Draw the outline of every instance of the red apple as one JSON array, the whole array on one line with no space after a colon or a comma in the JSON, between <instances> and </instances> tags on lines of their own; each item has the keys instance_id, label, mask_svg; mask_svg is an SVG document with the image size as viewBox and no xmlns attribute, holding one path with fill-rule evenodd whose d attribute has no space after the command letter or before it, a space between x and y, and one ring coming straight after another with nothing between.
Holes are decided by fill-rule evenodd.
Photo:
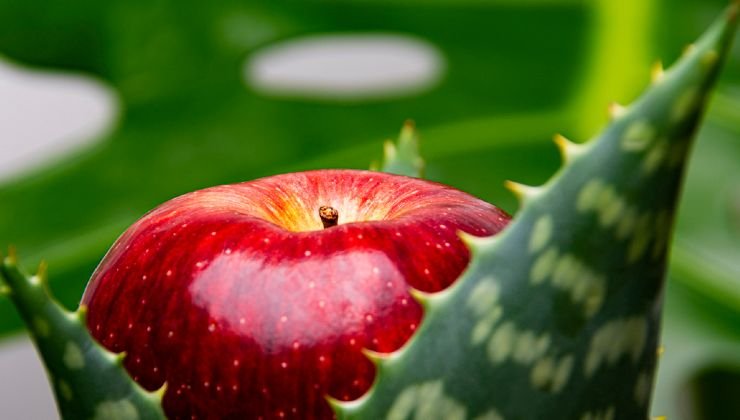
<instances>
[{"instance_id":1,"label":"red apple","mask_svg":"<svg viewBox=\"0 0 740 420\"><path fill-rule=\"evenodd\" d=\"M390 353L404 344L422 320L422 308L409 294L410 287L429 293L444 289L458 277L469 261L468 250L457 235L458 230L480 236L494 235L506 225L510 217L493 206L448 186L411 178L367 171L325 170L275 176L245 183L204 189L175 198L147 214L120 237L95 272L81 302L89 307L88 328L103 345L115 352L126 351L125 366L136 381L151 391L168 383L163 405L170 418L332 418L326 395L342 400L356 399L368 390L374 378L374 365L360 352L363 348Z\"/></svg>"}]
</instances>

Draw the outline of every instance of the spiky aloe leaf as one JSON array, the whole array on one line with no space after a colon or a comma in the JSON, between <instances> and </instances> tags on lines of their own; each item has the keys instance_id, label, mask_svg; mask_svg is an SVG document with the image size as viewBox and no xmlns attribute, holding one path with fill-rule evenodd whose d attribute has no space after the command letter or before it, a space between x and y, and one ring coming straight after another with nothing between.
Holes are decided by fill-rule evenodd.
<instances>
[{"instance_id":1,"label":"spiky aloe leaf","mask_svg":"<svg viewBox=\"0 0 740 420\"><path fill-rule=\"evenodd\" d=\"M405 122L401 130L397 143L387 140L384 144L384 158L380 170L389 173L414 177L421 177L423 172L424 162L419 153L418 138L414 123L410 120Z\"/></svg>"},{"instance_id":2,"label":"spiky aloe leaf","mask_svg":"<svg viewBox=\"0 0 740 420\"><path fill-rule=\"evenodd\" d=\"M686 156L706 102L734 33L737 2L669 72L656 67L651 88L630 107L613 107L613 120L598 138L584 145L576 145L560 137L555 138L566 161L562 169L543 187L510 186L521 197L523 208L509 227L496 237L484 239L465 238L474 254L469 268L453 287L437 295L416 294L425 307L425 319L416 336L400 351L388 355L368 354L378 367L376 383L363 399L348 403L332 402L340 418L507 419L634 419L647 417L656 365L667 252Z\"/></svg>"},{"instance_id":3,"label":"spiky aloe leaf","mask_svg":"<svg viewBox=\"0 0 740 420\"><path fill-rule=\"evenodd\" d=\"M0 265L0 292L12 300L27 325L36 347L44 362L57 402L61 416L66 419L125 420L164 419L161 402L164 389L153 393L147 392L131 379L123 367L124 354L114 354L100 346L90 335L85 324L86 309L82 307L75 312L70 312L63 308L51 297L47 287L45 266L41 267L35 275L29 276L19 268L15 255L12 250Z\"/></svg>"}]
</instances>

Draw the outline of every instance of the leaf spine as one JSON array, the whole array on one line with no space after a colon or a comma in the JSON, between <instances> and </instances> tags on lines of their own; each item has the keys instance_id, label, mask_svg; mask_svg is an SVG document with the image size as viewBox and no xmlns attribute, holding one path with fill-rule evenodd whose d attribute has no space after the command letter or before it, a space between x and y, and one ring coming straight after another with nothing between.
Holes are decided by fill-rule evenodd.
<instances>
[{"instance_id":1,"label":"leaf spine","mask_svg":"<svg viewBox=\"0 0 740 420\"><path fill-rule=\"evenodd\" d=\"M384 149L384 154L385 158L389 160L395 158L397 151L396 147L392 141L390 140L386 140L383 145Z\"/></svg>"},{"instance_id":2,"label":"leaf spine","mask_svg":"<svg viewBox=\"0 0 740 420\"><path fill-rule=\"evenodd\" d=\"M48 265L46 261L42 260L39 264L38 268L35 275L36 279L44 286L48 286Z\"/></svg>"},{"instance_id":3,"label":"leaf spine","mask_svg":"<svg viewBox=\"0 0 740 420\"><path fill-rule=\"evenodd\" d=\"M415 135L416 125L414 121L410 119L405 120L401 130L400 137L401 141L406 140L410 140Z\"/></svg>"},{"instance_id":4,"label":"leaf spine","mask_svg":"<svg viewBox=\"0 0 740 420\"><path fill-rule=\"evenodd\" d=\"M330 406L335 413L343 413L347 411L352 404L350 402L342 401L331 396L331 395L325 394L324 398ZM338 418L342 418L345 416L341 416Z\"/></svg>"},{"instance_id":5,"label":"leaf spine","mask_svg":"<svg viewBox=\"0 0 740 420\"><path fill-rule=\"evenodd\" d=\"M484 237L477 236L467 233L463 231L458 231L457 235L474 255L485 250L491 250L496 244L500 243L500 235L496 235Z\"/></svg>"},{"instance_id":6,"label":"leaf spine","mask_svg":"<svg viewBox=\"0 0 740 420\"><path fill-rule=\"evenodd\" d=\"M77 310L77 311L74 312L74 314L83 325L85 325L87 320L88 307L85 305L80 305Z\"/></svg>"},{"instance_id":7,"label":"leaf spine","mask_svg":"<svg viewBox=\"0 0 740 420\"><path fill-rule=\"evenodd\" d=\"M124 352L119 352L121 353L113 353L113 363L118 366L123 366L124 361L128 353Z\"/></svg>"},{"instance_id":8,"label":"leaf spine","mask_svg":"<svg viewBox=\"0 0 740 420\"><path fill-rule=\"evenodd\" d=\"M654 85L659 83L663 80L665 76L665 72L661 61L656 61L652 67L651 72L651 80Z\"/></svg>"},{"instance_id":9,"label":"leaf spine","mask_svg":"<svg viewBox=\"0 0 740 420\"><path fill-rule=\"evenodd\" d=\"M362 354L366 356L374 365L378 366L390 358L388 354L379 352L365 348L361 349Z\"/></svg>"},{"instance_id":10,"label":"leaf spine","mask_svg":"<svg viewBox=\"0 0 740 420\"><path fill-rule=\"evenodd\" d=\"M11 246L8 247L8 253L3 262L6 267L11 268L17 265L17 252L15 247L11 245Z\"/></svg>"},{"instance_id":11,"label":"leaf spine","mask_svg":"<svg viewBox=\"0 0 740 420\"><path fill-rule=\"evenodd\" d=\"M522 204L535 197L540 194L541 188L529 186L519 183L512 181L508 180L504 182L504 186L516 196Z\"/></svg>"},{"instance_id":12,"label":"leaf spine","mask_svg":"<svg viewBox=\"0 0 740 420\"><path fill-rule=\"evenodd\" d=\"M583 148L582 146L578 144L571 141L561 134L557 134L553 136L553 141L556 145L561 155L563 162L566 163L570 162L582 152Z\"/></svg>"},{"instance_id":13,"label":"leaf spine","mask_svg":"<svg viewBox=\"0 0 740 420\"><path fill-rule=\"evenodd\" d=\"M431 300L431 294L424 292L414 288L409 288L409 293L413 299L423 306L425 309L429 309L429 304Z\"/></svg>"},{"instance_id":14,"label":"leaf spine","mask_svg":"<svg viewBox=\"0 0 740 420\"><path fill-rule=\"evenodd\" d=\"M163 398L168 388L168 384L166 381L160 388L150 393L153 397L154 397L155 401L162 401Z\"/></svg>"},{"instance_id":15,"label":"leaf spine","mask_svg":"<svg viewBox=\"0 0 740 420\"><path fill-rule=\"evenodd\" d=\"M627 109L626 107L616 102L612 102L608 107L608 111L610 116L613 120L619 119L621 117L626 113Z\"/></svg>"}]
</instances>

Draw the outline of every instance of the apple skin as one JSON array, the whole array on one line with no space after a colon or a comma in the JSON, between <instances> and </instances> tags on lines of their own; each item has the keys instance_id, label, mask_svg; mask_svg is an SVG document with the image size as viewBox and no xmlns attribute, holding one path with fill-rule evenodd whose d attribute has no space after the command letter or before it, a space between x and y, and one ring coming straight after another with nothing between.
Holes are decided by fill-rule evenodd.
<instances>
[{"instance_id":1,"label":"apple skin","mask_svg":"<svg viewBox=\"0 0 740 420\"><path fill-rule=\"evenodd\" d=\"M375 172L347 170L322 170L274 176L244 183L203 189L168 201L141 218L118 239L94 273L81 302L89 309L88 326L93 336L112 352L126 351L125 366L134 379L150 391L167 384L163 405L169 418L333 418L326 394L341 400L357 399L370 388L375 374L373 365L360 351L365 348L380 352L397 351L410 337L423 318L422 307L409 295L409 287L430 293L446 288L459 276L469 261L469 252L456 233L460 230L479 237L498 233L511 219L502 210L453 188L422 180ZM325 204L339 211L339 225L324 230L316 209Z\"/></svg>"}]
</instances>

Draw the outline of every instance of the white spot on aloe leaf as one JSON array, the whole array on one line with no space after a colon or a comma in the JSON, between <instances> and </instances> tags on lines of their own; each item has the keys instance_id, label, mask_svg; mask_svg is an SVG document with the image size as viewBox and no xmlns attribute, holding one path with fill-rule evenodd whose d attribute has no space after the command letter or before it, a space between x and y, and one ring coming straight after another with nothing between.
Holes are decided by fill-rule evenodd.
<instances>
[{"instance_id":1,"label":"white spot on aloe leaf","mask_svg":"<svg viewBox=\"0 0 740 420\"><path fill-rule=\"evenodd\" d=\"M563 390L567 384L569 377L570 379L571 374L574 364L574 357L571 355L566 356L562 357L554 371L552 382L552 388L553 392L559 392Z\"/></svg>"},{"instance_id":2,"label":"white spot on aloe leaf","mask_svg":"<svg viewBox=\"0 0 740 420\"><path fill-rule=\"evenodd\" d=\"M530 282L534 285L541 284L550 278L553 287L569 293L570 297L574 303L582 305L585 317L591 317L600 309L606 294L607 284L605 276L589 266L573 254L569 253L559 255L557 249L550 247L536 259L530 271Z\"/></svg>"},{"instance_id":3,"label":"white spot on aloe leaf","mask_svg":"<svg viewBox=\"0 0 740 420\"><path fill-rule=\"evenodd\" d=\"M668 153L669 146L666 140L662 139L655 144L648 152L645 157L643 161L642 169L645 174L648 175L652 174L661 164L666 158Z\"/></svg>"},{"instance_id":4,"label":"white spot on aloe leaf","mask_svg":"<svg viewBox=\"0 0 740 420\"><path fill-rule=\"evenodd\" d=\"M537 357L535 343L536 345L536 335L531 331L523 331L518 334L512 356L514 360L522 364L529 364Z\"/></svg>"},{"instance_id":5,"label":"white spot on aloe leaf","mask_svg":"<svg viewBox=\"0 0 740 420\"><path fill-rule=\"evenodd\" d=\"M490 409L487 411L479 416L474 418L473 420L504 420L504 417L495 409Z\"/></svg>"},{"instance_id":6,"label":"white spot on aloe leaf","mask_svg":"<svg viewBox=\"0 0 740 420\"><path fill-rule=\"evenodd\" d=\"M622 213L616 226L616 236L620 239L624 239L628 237L632 232L637 222L637 212L633 206L627 206Z\"/></svg>"},{"instance_id":7,"label":"white spot on aloe leaf","mask_svg":"<svg viewBox=\"0 0 740 420\"><path fill-rule=\"evenodd\" d=\"M593 335L590 342L588 352L584 364L584 370L587 377L593 376L603 364L613 365L623 356L629 356L633 363L637 363L644 350L648 329L647 321L641 315L628 318L620 319L609 322L600 327Z\"/></svg>"},{"instance_id":8,"label":"white spot on aloe leaf","mask_svg":"<svg viewBox=\"0 0 740 420\"><path fill-rule=\"evenodd\" d=\"M512 352L516 335L515 327L511 321L506 322L496 329L488 343L487 350L489 360L493 363L496 364L504 362Z\"/></svg>"},{"instance_id":9,"label":"white spot on aloe leaf","mask_svg":"<svg viewBox=\"0 0 740 420\"><path fill-rule=\"evenodd\" d=\"M538 252L545 246L552 236L554 224L552 216L548 214L545 214L536 221L532 230L529 245L530 252Z\"/></svg>"},{"instance_id":10,"label":"white spot on aloe leaf","mask_svg":"<svg viewBox=\"0 0 740 420\"><path fill-rule=\"evenodd\" d=\"M610 406L602 411L586 412L581 416L580 420L614 420L616 411L614 406Z\"/></svg>"},{"instance_id":11,"label":"white spot on aloe leaf","mask_svg":"<svg viewBox=\"0 0 740 420\"><path fill-rule=\"evenodd\" d=\"M471 333L471 344L476 345L480 344L487 339L495 325L501 317L503 313L503 309L500 305L496 305L490 309L486 315L475 324Z\"/></svg>"},{"instance_id":12,"label":"white spot on aloe leaf","mask_svg":"<svg viewBox=\"0 0 740 420\"><path fill-rule=\"evenodd\" d=\"M604 182L599 179L591 179L580 190L576 203L576 207L579 212L586 212L596 207L598 198L604 186Z\"/></svg>"},{"instance_id":13,"label":"white spot on aloe leaf","mask_svg":"<svg viewBox=\"0 0 740 420\"><path fill-rule=\"evenodd\" d=\"M644 406L647 404L650 394L652 385L651 382L651 377L648 372L643 371L638 375L636 383L634 389L634 396L635 400L639 405Z\"/></svg>"},{"instance_id":14,"label":"white spot on aloe leaf","mask_svg":"<svg viewBox=\"0 0 740 420\"><path fill-rule=\"evenodd\" d=\"M543 390L548 390L556 393L562 391L570 378L574 363L574 357L571 355L566 355L561 357L559 361L555 358L551 356L543 357L536 360L530 372L530 381L535 388Z\"/></svg>"},{"instance_id":15,"label":"white spot on aloe leaf","mask_svg":"<svg viewBox=\"0 0 740 420\"><path fill-rule=\"evenodd\" d=\"M386 418L389 420L399 420L411 418L419 419L442 420L462 420L468 417L466 412L466 408L459 402L450 396L445 394L442 380L437 380L409 386L400 393L392 405Z\"/></svg>"},{"instance_id":16,"label":"white spot on aloe leaf","mask_svg":"<svg viewBox=\"0 0 740 420\"><path fill-rule=\"evenodd\" d=\"M701 97L701 90L698 88L690 88L681 94L676 101L671 109L671 117L673 121L682 121L699 106Z\"/></svg>"},{"instance_id":17,"label":"white spot on aloe leaf","mask_svg":"<svg viewBox=\"0 0 740 420\"><path fill-rule=\"evenodd\" d=\"M58 389L61 396L67 401L71 401L74 397L73 391L72 390L70 386L65 380L61 379L60 379L57 384Z\"/></svg>"},{"instance_id":18,"label":"white spot on aloe leaf","mask_svg":"<svg viewBox=\"0 0 740 420\"><path fill-rule=\"evenodd\" d=\"M605 229L616 223L625 205L624 201L618 195L614 187L610 185L606 185L601 192L598 203L599 222Z\"/></svg>"},{"instance_id":19,"label":"white spot on aloe leaf","mask_svg":"<svg viewBox=\"0 0 740 420\"><path fill-rule=\"evenodd\" d=\"M655 138L657 132L654 126L649 122L645 120L639 120L630 124L625 131L624 135L621 142L621 146L624 151L631 152L639 152L645 150L652 142Z\"/></svg>"},{"instance_id":20,"label":"white spot on aloe leaf","mask_svg":"<svg viewBox=\"0 0 740 420\"><path fill-rule=\"evenodd\" d=\"M653 233L652 226L653 217L651 213L644 213L639 216L627 251L627 261L631 264L637 262L645 253L652 238Z\"/></svg>"},{"instance_id":21,"label":"white spot on aloe leaf","mask_svg":"<svg viewBox=\"0 0 740 420\"><path fill-rule=\"evenodd\" d=\"M100 403L95 409L95 416L93 420L138 420L140 417L137 409L129 400L119 400L117 401L105 401Z\"/></svg>"},{"instance_id":22,"label":"white spot on aloe leaf","mask_svg":"<svg viewBox=\"0 0 740 420\"><path fill-rule=\"evenodd\" d=\"M500 288L497 282L492 278L488 277L480 280L469 295L467 302L468 305L477 316L482 316L488 312L498 300L500 295Z\"/></svg>"},{"instance_id":23,"label":"white spot on aloe leaf","mask_svg":"<svg viewBox=\"0 0 740 420\"><path fill-rule=\"evenodd\" d=\"M534 360L543 356L547 350L550 344L550 337L545 333L538 337L536 332L531 330L520 330L511 321L507 321L500 326L494 331L489 340L487 346L487 353L489 361L494 364L502 363L511 358L514 362L525 365L531 364Z\"/></svg>"},{"instance_id":24,"label":"white spot on aloe leaf","mask_svg":"<svg viewBox=\"0 0 740 420\"><path fill-rule=\"evenodd\" d=\"M537 258L532 266L530 273L530 282L535 285L541 283L552 274L555 264L558 259L558 251L553 247L549 248Z\"/></svg>"},{"instance_id":25,"label":"white spot on aloe leaf","mask_svg":"<svg viewBox=\"0 0 740 420\"><path fill-rule=\"evenodd\" d=\"M545 389L551 381L555 367L554 361L552 357L545 357L536 361L530 373L530 381L535 388L540 389Z\"/></svg>"},{"instance_id":26,"label":"white spot on aloe leaf","mask_svg":"<svg viewBox=\"0 0 740 420\"><path fill-rule=\"evenodd\" d=\"M353 101L396 97L416 94L431 88L439 81L444 69L444 60L441 54L434 46L418 38L399 34L369 34L356 33L339 35L314 35L287 41L267 47L251 56L245 66L245 77L249 86L262 94L280 96Z\"/></svg>"},{"instance_id":27,"label":"white spot on aloe leaf","mask_svg":"<svg viewBox=\"0 0 740 420\"><path fill-rule=\"evenodd\" d=\"M85 364L84 356L79 346L75 343L70 341L66 344L65 351L63 357L63 361L65 365L68 369L74 370L78 370L84 368Z\"/></svg>"}]
</instances>

